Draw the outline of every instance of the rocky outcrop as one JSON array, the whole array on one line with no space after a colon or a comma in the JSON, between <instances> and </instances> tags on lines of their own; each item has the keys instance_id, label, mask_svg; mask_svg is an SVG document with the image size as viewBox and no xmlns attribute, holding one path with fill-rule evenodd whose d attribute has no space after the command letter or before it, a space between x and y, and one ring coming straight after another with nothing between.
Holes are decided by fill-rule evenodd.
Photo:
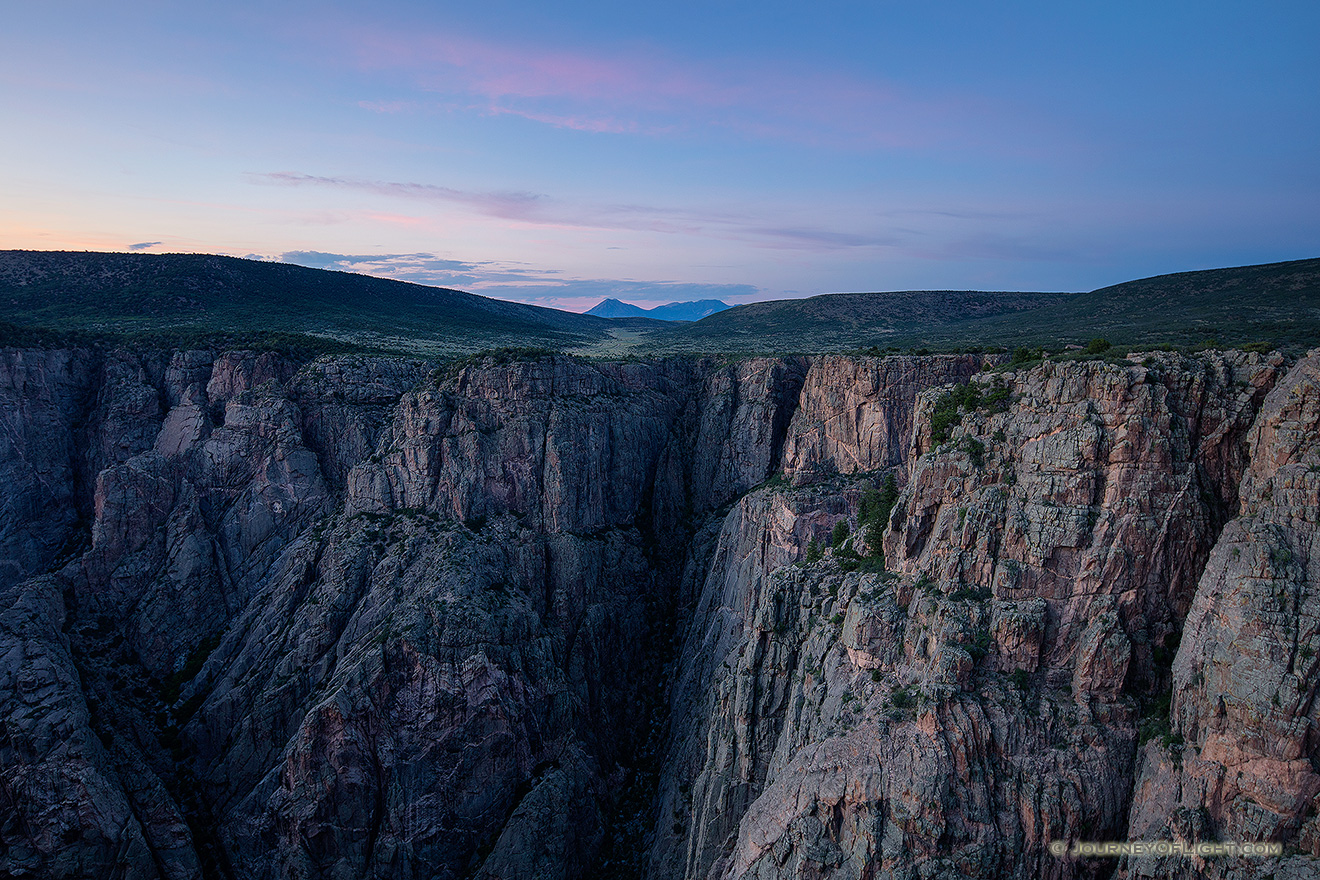
<instances>
[{"instance_id":1,"label":"rocky outcrop","mask_svg":"<svg viewBox=\"0 0 1320 880\"><path fill-rule=\"evenodd\" d=\"M0 625L0 715L4 720L4 738L0 742L0 806L5 814L0 833L0 862L11 877L83 877L104 875L112 864L123 877L201 878L191 833L176 805L131 745L126 745L95 716L98 703L88 695L63 628L68 621L58 584L46 576L28 582L24 589L6 589Z\"/></svg>"},{"instance_id":2,"label":"rocky outcrop","mask_svg":"<svg viewBox=\"0 0 1320 880\"><path fill-rule=\"evenodd\" d=\"M3 497L14 516L5 520L15 570L24 575L56 562L53 576L5 584L5 604L14 608L5 642L5 761L0 763L10 813L2 836L9 871L36 876L89 876L115 865L129 876L199 876L201 842L195 841L183 814L194 809L171 763L181 755L171 707L188 670L266 579L289 541L328 509L329 499L317 457L302 441L304 413L279 382L295 374L294 366L273 356L180 352L171 357L27 351L4 353L8 395L1 415L12 427L2 464L11 478Z\"/></svg>"},{"instance_id":3,"label":"rocky outcrop","mask_svg":"<svg viewBox=\"0 0 1320 880\"><path fill-rule=\"evenodd\" d=\"M1231 353L1190 358L1159 355L1128 364L1072 363L973 377L980 390L948 436L933 437L934 413L951 405L943 390L922 394L898 500L884 540L886 571L847 575L844 556L796 569L804 545L782 537L802 528L822 540L836 518L855 524L856 496L837 489L821 498L791 493L754 517L731 513L688 639L675 701L676 728L657 826L656 877L1085 876L1108 873L1113 863L1059 860L1046 850L1050 841L1123 839L1143 740L1156 736L1173 653L1199 578L1236 504L1243 467L1266 420L1256 414L1285 367L1281 359ZM1287 780L1279 787L1305 802L1312 792ZM784 547L775 559L751 548Z\"/></svg>"},{"instance_id":4,"label":"rocky outcrop","mask_svg":"<svg viewBox=\"0 0 1320 880\"><path fill-rule=\"evenodd\" d=\"M1316 739L1310 586L1316 515L1317 361L1228 352L1059 363L1006 371L980 355L594 364L568 358L480 359L444 369L390 358L326 358L302 364L269 353L6 352L0 360L0 449L4 608L0 669L0 869L12 876L245 877L1106 877L1116 863L1051 856L1049 842L1150 836L1273 839L1292 847L1284 860L1208 869L1303 871L1315 855ZM903 492L876 531L876 484L888 472ZM1118 866L1133 876L1208 866L1132 862Z\"/></svg>"},{"instance_id":5,"label":"rocky outcrop","mask_svg":"<svg viewBox=\"0 0 1320 880\"><path fill-rule=\"evenodd\" d=\"M813 359L802 390L801 404L784 441L783 471L797 484L832 475L876 471L901 465L907 458L918 395L922 390L968 379L980 371L988 359L978 355L936 356L921 357L859 358L829 356Z\"/></svg>"},{"instance_id":6,"label":"rocky outcrop","mask_svg":"<svg viewBox=\"0 0 1320 880\"><path fill-rule=\"evenodd\" d=\"M1320 373L1320 355L1301 361L1270 393L1249 436L1249 462L1242 484L1238 516L1226 526L1202 575L1172 668L1172 703L1167 728L1143 748L1128 833L1135 837L1185 841L1275 841L1286 845L1289 856L1282 860L1226 861L1214 859L1131 861L1124 872L1131 876L1302 876L1316 869L1320 855L1320 708L1316 701L1320 644Z\"/></svg>"},{"instance_id":7,"label":"rocky outcrop","mask_svg":"<svg viewBox=\"0 0 1320 880\"><path fill-rule=\"evenodd\" d=\"M0 585L7 586L44 571L72 536L89 500L79 490L79 464L73 429L84 411L92 382L92 359L83 352L0 350L0 484L6 488L0 495Z\"/></svg>"}]
</instances>

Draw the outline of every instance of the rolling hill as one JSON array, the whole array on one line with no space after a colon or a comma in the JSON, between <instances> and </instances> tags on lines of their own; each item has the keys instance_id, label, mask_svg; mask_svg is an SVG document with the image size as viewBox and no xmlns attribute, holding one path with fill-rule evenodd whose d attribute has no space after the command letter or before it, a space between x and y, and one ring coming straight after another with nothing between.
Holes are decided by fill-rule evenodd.
<instances>
[{"instance_id":1,"label":"rolling hill","mask_svg":"<svg viewBox=\"0 0 1320 880\"><path fill-rule=\"evenodd\" d=\"M1320 344L1320 258L1270 264L1178 273L1132 281L1085 293L996 293L969 291L929 291L822 295L798 300L782 300L738 306L689 325L668 327L648 336L644 346L656 351L789 352L835 351L871 347L951 349L1030 346L1060 347L1102 337L1116 345L1131 347L1267 344L1296 351Z\"/></svg>"},{"instance_id":2,"label":"rolling hill","mask_svg":"<svg viewBox=\"0 0 1320 880\"><path fill-rule=\"evenodd\" d=\"M178 346L298 348L310 352L377 350L441 358L501 347L548 348L595 356L698 354L802 353L867 349L965 350L970 348L1063 347L1101 337L1120 347L1266 344L1296 352L1320 345L1320 259L1178 273L1132 281L1085 293L926 291L833 294L736 306L690 323L664 322L651 317L607 318L502 301L454 290L300 266L211 255L0 251L0 346L95 342Z\"/></svg>"},{"instance_id":3,"label":"rolling hill","mask_svg":"<svg viewBox=\"0 0 1320 880\"><path fill-rule=\"evenodd\" d=\"M160 338L170 340L219 337L224 344L253 345L295 337L310 347L361 347L431 355L460 353L505 346L578 347L607 339L612 328L630 323L492 299L454 290L294 265L212 255L0 251L0 316L10 339L53 337L123 340Z\"/></svg>"}]
</instances>

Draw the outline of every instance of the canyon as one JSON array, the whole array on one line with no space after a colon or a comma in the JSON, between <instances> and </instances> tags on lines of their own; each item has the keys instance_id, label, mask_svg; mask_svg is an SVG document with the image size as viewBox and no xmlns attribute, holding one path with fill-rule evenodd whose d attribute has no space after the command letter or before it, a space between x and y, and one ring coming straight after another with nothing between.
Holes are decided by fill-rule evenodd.
<instances>
[{"instance_id":1,"label":"canyon","mask_svg":"<svg viewBox=\"0 0 1320 880\"><path fill-rule=\"evenodd\" d=\"M483 355L448 364L366 354L298 360L268 352L0 349L0 876L58 878L752 878L1137 877L1308 878L1320 874L1320 528L1320 356L1216 350L1012 364L1001 354L696 358L603 362L558 355ZM1072 858L1051 853L1052 841L1276 841L1283 854L1269 857Z\"/></svg>"}]
</instances>

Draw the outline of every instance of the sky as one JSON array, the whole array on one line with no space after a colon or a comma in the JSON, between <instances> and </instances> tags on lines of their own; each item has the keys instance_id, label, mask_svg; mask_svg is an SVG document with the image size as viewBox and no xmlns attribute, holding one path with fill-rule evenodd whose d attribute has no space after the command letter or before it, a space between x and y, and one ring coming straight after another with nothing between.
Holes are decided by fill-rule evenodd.
<instances>
[{"instance_id":1,"label":"sky","mask_svg":"<svg viewBox=\"0 0 1320 880\"><path fill-rule=\"evenodd\" d=\"M10 2L0 34L0 248L222 253L364 272L576 311L610 296L644 305L717 297L731 303L842 291L925 289L1086 290L1164 272L1320 257L1320 3L1152 0L1091 2L686 2L280 2Z\"/></svg>"}]
</instances>

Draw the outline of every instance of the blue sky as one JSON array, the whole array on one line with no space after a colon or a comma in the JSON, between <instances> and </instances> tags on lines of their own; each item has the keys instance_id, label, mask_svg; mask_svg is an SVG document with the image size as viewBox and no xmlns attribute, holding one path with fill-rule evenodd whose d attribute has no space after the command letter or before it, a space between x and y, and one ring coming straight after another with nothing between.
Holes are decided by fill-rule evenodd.
<instances>
[{"instance_id":1,"label":"blue sky","mask_svg":"<svg viewBox=\"0 0 1320 880\"><path fill-rule=\"evenodd\" d=\"M0 247L219 252L363 271L579 310L607 295L645 304L719 296L732 302L829 292L918 288L1084 290L1154 273L1320 256L1320 5L1313 2L839 3L329 3L70 3L12 4L0 33Z\"/></svg>"}]
</instances>

